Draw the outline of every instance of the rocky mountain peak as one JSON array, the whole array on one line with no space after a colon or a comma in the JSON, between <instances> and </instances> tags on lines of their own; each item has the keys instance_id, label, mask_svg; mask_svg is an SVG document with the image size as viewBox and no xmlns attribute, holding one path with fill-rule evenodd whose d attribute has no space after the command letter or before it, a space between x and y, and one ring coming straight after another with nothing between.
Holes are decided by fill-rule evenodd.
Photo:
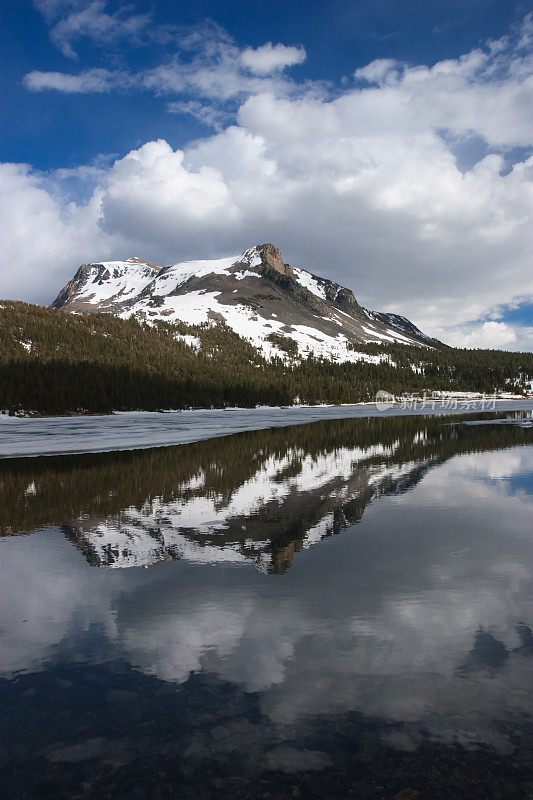
<instances>
[{"instance_id":1,"label":"rocky mountain peak","mask_svg":"<svg viewBox=\"0 0 533 800\"><path fill-rule=\"evenodd\" d=\"M260 255L263 266L274 270L283 275L294 277L294 272L292 267L288 264L284 263L281 252L276 246L271 243L268 243L256 246L256 252Z\"/></svg>"}]
</instances>

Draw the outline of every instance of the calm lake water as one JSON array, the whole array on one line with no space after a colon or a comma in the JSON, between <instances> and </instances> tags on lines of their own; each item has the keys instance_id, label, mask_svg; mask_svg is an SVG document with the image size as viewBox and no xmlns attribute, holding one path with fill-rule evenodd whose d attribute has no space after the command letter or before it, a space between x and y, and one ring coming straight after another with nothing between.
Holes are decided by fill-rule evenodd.
<instances>
[{"instance_id":1,"label":"calm lake water","mask_svg":"<svg viewBox=\"0 0 533 800\"><path fill-rule=\"evenodd\" d=\"M533 423L530 410L491 414L348 419L243 433L179 446L116 452L0 460L1 660L2 746L0 756L0 787L13 800L130 798L187 799L393 798L407 800L533 798Z\"/></svg>"}]
</instances>

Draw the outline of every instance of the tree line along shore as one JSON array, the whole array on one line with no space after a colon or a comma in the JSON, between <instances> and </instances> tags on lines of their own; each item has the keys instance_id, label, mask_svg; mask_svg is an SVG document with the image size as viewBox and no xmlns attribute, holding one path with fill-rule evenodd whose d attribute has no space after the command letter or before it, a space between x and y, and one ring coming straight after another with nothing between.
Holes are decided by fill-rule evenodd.
<instances>
[{"instance_id":1,"label":"tree line along shore","mask_svg":"<svg viewBox=\"0 0 533 800\"><path fill-rule=\"evenodd\" d=\"M356 344L353 348L365 355L380 357L378 364L362 360L354 363L295 356L289 336L278 357L266 361L251 344L223 324L189 326L182 323L156 322L153 326L135 319L126 320L104 313L81 315L15 301L2 301L0 312L0 410L14 414L102 413L121 410L147 410L268 405L276 406L300 403L352 403L373 401L379 389L395 394L443 391L492 393L502 391L526 394L533 376L533 354L490 350L471 350L446 347L430 348L391 344Z\"/></svg>"}]
</instances>

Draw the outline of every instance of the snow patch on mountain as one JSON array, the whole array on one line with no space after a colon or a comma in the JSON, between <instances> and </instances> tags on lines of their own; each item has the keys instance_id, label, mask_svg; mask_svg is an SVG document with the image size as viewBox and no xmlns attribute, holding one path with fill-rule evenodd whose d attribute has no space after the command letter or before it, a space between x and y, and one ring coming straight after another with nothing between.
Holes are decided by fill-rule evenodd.
<instances>
[{"instance_id":1,"label":"snow patch on mountain","mask_svg":"<svg viewBox=\"0 0 533 800\"><path fill-rule=\"evenodd\" d=\"M295 280L302 286L317 296L325 300L327 299L324 288L316 277L307 271L299 268L293 268L294 276Z\"/></svg>"},{"instance_id":2,"label":"snow patch on mountain","mask_svg":"<svg viewBox=\"0 0 533 800\"><path fill-rule=\"evenodd\" d=\"M84 279L75 295L75 299L95 305L100 304L109 304L118 300L135 296L158 274L158 270L145 263L131 260L117 261L102 262L81 267L77 274L86 269Z\"/></svg>"},{"instance_id":3,"label":"snow patch on mountain","mask_svg":"<svg viewBox=\"0 0 533 800\"><path fill-rule=\"evenodd\" d=\"M193 349L197 352L199 352L201 348L201 340L197 337L193 335L189 334L174 334L174 340L181 341Z\"/></svg>"},{"instance_id":4,"label":"snow patch on mountain","mask_svg":"<svg viewBox=\"0 0 533 800\"><path fill-rule=\"evenodd\" d=\"M239 260L239 256L233 256L228 258L213 260L188 261L174 264L168 267L159 275L154 280L152 284L152 293L156 295L164 294L181 286L194 277L200 277L212 274L223 274Z\"/></svg>"}]
</instances>

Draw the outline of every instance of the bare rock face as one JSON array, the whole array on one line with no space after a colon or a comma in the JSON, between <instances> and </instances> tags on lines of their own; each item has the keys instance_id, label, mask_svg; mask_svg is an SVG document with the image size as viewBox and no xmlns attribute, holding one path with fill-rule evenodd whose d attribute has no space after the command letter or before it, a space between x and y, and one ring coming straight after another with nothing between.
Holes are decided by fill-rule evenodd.
<instances>
[{"instance_id":1,"label":"bare rock face","mask_svg":"<svg viewBox=\"0 0 533 800\"><path fill-rule=\"evenodd\" d=\"M290 277L294 277L293 269L289 264L285 264L281 253L279 249L271 243L260 245L257 249L261 256L262 264L268 268L276 271L283 275L287 275Z\"/></svg>"},{"instance_id":2,"label":"bare rock face","mask_svg":"<svg viewBox=\"0 0 533 800\"><path fill-rule=\"evenodd\" d=\"M360 311L361 307L357 301L352 291L343 287L340 287L337 292L335 300L338 306L349 311L349 312Z\"/></svg>"}]
</instances>

